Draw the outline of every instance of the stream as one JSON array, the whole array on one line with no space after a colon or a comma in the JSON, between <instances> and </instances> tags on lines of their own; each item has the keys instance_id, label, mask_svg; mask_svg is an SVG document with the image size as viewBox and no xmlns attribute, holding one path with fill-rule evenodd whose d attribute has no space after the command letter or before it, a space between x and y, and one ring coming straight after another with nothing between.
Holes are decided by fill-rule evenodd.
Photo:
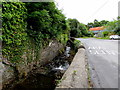
<instances>
[{"instance_id":1,"label":"stream","mask_svg":"<svg viewBox=\"0 0 120 90\"><path fill-rule=\"evenodd\" d=\"M66 46L66 49L64 53L63 54L56 57L49 63L45 65L36 71L37 70L30 72L29 76L23 81L23 82L16 85L15 86L12 90L32 90L36 89L38 90L42 89L43 90L45 87L45 89L54 90L56 86L59 82L59 81L62 77L65 72L68 68L74 56L75 55L71 55L71 51L72 51L70 47ZM44 69L41 69L42 68Z\"/></svg>"}]
</instances>

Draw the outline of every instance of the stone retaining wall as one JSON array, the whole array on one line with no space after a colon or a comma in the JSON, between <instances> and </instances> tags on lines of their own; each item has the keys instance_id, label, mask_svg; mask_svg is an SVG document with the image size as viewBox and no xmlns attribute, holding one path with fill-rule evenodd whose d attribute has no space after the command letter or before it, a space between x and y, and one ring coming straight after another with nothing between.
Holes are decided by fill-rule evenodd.
<instances>
[{"instance_id":1,"label":"stone retaining wall","mask_svg":"<svg viewBox=\"0 0 120 90\"><path fill-rule=\"evenodd\" d=\"M13 83L15 79L19 79L23 78L24 79L31 70L35 68L40 67L40 66L49 62L55 58L58 54L60 50L64 49L64 46L60 43L57 41L52 41L45 49L41 49L39 52L40 56L38 59L38 60L35 61L34 58L34 48L32 52L32 53L27 52L27 55L25 51L25 54L21 57L25 60L20 62L22 63L17 64L14 68L14 65L11 65L8 61L9 60L6 60L7 62L2 63L1 61L0 65L0 71L1 75L0 76L1 76L0 81L0 88L2 88L2 83L4 87L6 84ZM32 62L28 62L27 59L28 59L30 58Z\"/></svg>"}]
</instances>

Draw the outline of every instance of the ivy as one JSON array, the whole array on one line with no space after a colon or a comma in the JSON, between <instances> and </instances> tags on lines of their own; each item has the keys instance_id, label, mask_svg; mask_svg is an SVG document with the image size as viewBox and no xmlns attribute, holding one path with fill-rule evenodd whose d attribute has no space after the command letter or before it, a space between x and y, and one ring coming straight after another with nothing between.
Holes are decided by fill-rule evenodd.
<instances>
[{"instance_id":1,"label":"ivy","mask_svg":"<svg viewBox=\"0 0 120 90\"><path fill-rule=\"evenodd\" d=\"M25 3L21 2L3 2L2 5L2 37L0 37L1 40L2 38L3 47L2 52L4 57L11 61L13 63L19 63L22 58L22 54L23 55L25 51L29 57L27 58L29 59L33 56L29 56L33 54L30 53L34 52L31 50L34 49L34 50L36 61L39 57L39 50L47 46L51 40L56 39L65 45L68 39L69 30L68 25L65 19L65 17L61 12L61 11L57 9L54 2L29 2ZM32 60L33 59L29 60L32 61Z\"/></svg>"},{"instance_id":2,"label":"ivy","mask_svg":"<svg viewBox=\"0 0 120 90\"><path fill-rule=\"evenodd\" d=\"M2 5L2 28L3 26L2 30L2 34L3 42L2 40L3 46L2 52L4 56L4 57L13 62L17 62L15 61L20 60L20 56L21 56L25 49L26 42L27 36L26 29L26 25L27 25L25 21L24 22L26 15L26 11L25 4L21 2L3 2Z\"/></svg>"}]
</instances>

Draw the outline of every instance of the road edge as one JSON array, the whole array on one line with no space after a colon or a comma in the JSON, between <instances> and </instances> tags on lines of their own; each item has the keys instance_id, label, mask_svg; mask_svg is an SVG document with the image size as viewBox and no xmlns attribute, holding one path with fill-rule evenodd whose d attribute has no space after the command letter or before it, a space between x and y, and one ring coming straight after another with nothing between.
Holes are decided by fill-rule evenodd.
<instances>
[{"instance_id":1,"label":"road edge","mask_svg":"<svg viewBox=\"0 0 120 90\"><path fill-rule=\"evenodd\" d=\"M89 88L89 82L91 82L87 79L89 79L88 72L88 68L87 57L85 48L79 48L78 51L73 59L73 60L71 64L67 70L64 74L61 80L60 81L60 82L57 86L55 90L57 90L59 88Z\"/></svg>"}]
</instances>

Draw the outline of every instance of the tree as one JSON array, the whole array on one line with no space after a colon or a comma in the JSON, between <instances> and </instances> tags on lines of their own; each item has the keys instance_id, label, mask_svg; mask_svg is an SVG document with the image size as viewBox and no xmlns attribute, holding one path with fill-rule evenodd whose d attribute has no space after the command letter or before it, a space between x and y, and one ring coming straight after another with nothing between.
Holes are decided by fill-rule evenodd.
<instances>
[{"instance_id":1,"label":"tree","mask_svg":"<svg viewBox=\"0 0 120 90\"><path fill-rule=\"evenodd\" d=\"M28 10L28 16L27 20L28 24L28 30L29 36L30 34L32 38L33 37L35 41L39 41L38 43L43 40L46 41L44 40L48 40L56 37L60 34L67 33L68 28L67 23L65 19L65 17L61 12L61 11L57 9L54 2L35 2L31 3L30 2L26 3L26 6Z\"/></svg>"},{"instance_id":2,"label":"tree","mask_svg":"<svg viewBox=\"0 0 120 90\"><path fill-rule=\"evenodd\" d=\"M96 27L102 26L101 25L101 23L97 20L95 18L93 26Z\"/></svg>"},{"instance_id":3,"label":"tree","mask_svg":"<svg viewBox=\"0 0 120 90\"><path fill-rule=\"evenodd\" d=\"M101 25L102 26L106 25L109 21L105 20L101 20L103 21L100 21Z\"/></svg>"},{"instance_id":4,"label":"tree","mask_svg":"<svg viewBox=\"0 0 120 90\"><path fill-rule=\"evenodd\" d=\"M94 22L91 22L87 24L88 30L89 28L98 27L104 26L110 21L105 20L99 21L95 19Z\"/></svg>"},{"instance_id":5,"label":"tree","mask_svg":"<svg viewBox=\"0 0 120 90\"><path fill-rule=\"evenodd\" d=\"M117 24L114 31L116 34L120 35L120 20L118 19L119 20L115 23Z\"/></svg>"},{"instance_id":6,"label":"tree","mask_svg":"<svg viewBox=\"0 0 120 90\"><path fill-rule=\"evenodd\" d=\"M91 22L87 24L88 29L91 28L93 28L94 24L94 23Z\"/></svg>"},{"instance_id":7,"label":"tree","mask_svg":"<svg viewBox=\"0 0 120 90\"><path fill-rule=\"evenodd\" d=\"M112 21L108 23L105 25L106 29L110 31L114 31L117 26L117 20L113 20L115 21Z\"/></svg>"},{"instance_id":8,"label":"tree","mask_svg":"<svg viewBox=\"0 0 120 90\"><path fill-rule=\"evenodd\" d=\"M73 37L78 37L80 35L78 34L82 34L81 33L79 29L79 21L76 19L68 19L68 20L70 27L70 36Z\"/></svg>"},{"instance_id":9,"label":"tree","mask_svg":"<svg viewBox=\"0 0 120 90\"><path fill-rule=\"evenodd\" d=\"M68 19L70 27L70 36L73 37L77 37L90 36L92 34L88 33L88 30L85 24L81 23L76 19Z\"/></svg>"},{"instance_id":10,"label":"tree","mask_svg":"<svg viewBox=\"0 0 120 90\"><path fill-rule=\"evenodd\" d=\"M105 26L108 31L109 29L109 32L113 32L111 33L120 35L120 22L119 17L116 18L118 19L107 23Z\"/></svg>"},{"instance_id":11,"label":"tree","mask_svg":"<svg viewBox=\"0 0 120 90\"><path fill-rule=\"evenodd\" d=\"M88 34L87 27L82 23L80 23L79 27L80 33L81 31L81 36L88 36Z\"/></svg>"},{"instance_id":12,"label":"tree","mask_svg":"<svg viewBox=\"0 0 120 90\"><path fill-rule=\"evenodd\" d=\"M105 37L108 36L109 32L110 31L105 31L103 33L102 31L102 35Z\"/></svg>"}]
</instances>

